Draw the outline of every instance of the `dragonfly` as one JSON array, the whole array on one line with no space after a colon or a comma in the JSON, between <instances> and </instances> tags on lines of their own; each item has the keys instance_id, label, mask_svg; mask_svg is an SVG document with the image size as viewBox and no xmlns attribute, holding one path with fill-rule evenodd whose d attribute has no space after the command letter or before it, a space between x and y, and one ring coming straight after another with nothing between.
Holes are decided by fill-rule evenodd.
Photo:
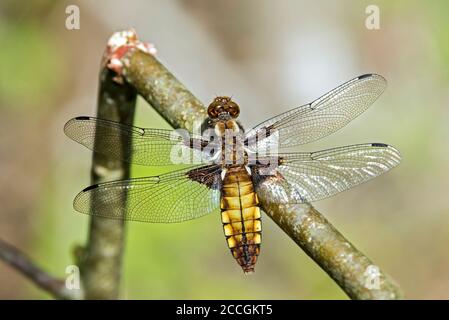
<instances>
[{"instance_id":1,"label":"dragonfly","mask_svg":"<svg viewBox=\"0 0 449 320\"><path fill-rule=\"evenodd\" d=\"M207 117L202 130L213 132L208 134L173 134L173 130L142 128L87 116L73 118L66 123L64 130L68 137L94 151L108 157L140 165L161 166L178 164L173 156L188 152L200 161L164 174L96 184L83 189L74 199L74 209L79 212L97 217L153 223L178 223L211 214L220 215L227 244L232 255L246 274L253 272L260 250L262 229L260 199L269 204L285 205L312 202L329 197L367 181L388 171L400 163L401 156L398 150L384 143L366 143L339 147L313 152L293 152L289 149L321 139L340 129L365 111L385 90L387 83L382 76L375 74L365 74L344 83L310 103L296 107L263 122L246 132L237 120L240 113L240 106L229 97L223 96L216 97L207 108ZM96 139L101 139L102 143L96 143Z\"/></svg>"}]
</instances>

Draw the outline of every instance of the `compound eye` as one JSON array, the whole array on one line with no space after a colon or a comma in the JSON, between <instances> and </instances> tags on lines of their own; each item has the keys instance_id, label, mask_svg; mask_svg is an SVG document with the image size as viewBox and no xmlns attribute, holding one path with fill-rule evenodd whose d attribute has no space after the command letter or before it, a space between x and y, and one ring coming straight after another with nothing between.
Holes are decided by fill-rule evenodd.
<instances>
[{"instance_id":1,"label":"compound eye","mask_svg":"<svg viewBox=\"0 0 449 320\"><path fill-rule=\"evenodd\" d=\"M229 114L234 118L238 116L240 111L239 112L239 107L237 106L230 106L229 110Z\"/></svg>"},{"instance_id":2,"label":"compound eye","mask_svg":"<svg viewBox=\"0 0 449 320\"><path fill-rule=\"evenodd\" d=\"M208 111L207 111L210 118L214 118L218 117L217 107L215 106L209 106Z\"/></svg>"}]
</instances>

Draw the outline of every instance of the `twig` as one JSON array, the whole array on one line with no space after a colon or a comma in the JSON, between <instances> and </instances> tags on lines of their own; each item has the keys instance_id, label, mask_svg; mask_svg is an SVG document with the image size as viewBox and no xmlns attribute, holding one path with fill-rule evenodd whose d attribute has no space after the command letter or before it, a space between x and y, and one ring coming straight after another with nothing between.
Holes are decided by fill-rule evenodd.
<instances>
[{"instance_id":1,"label":"twig","mask_svg":"<svg viewBox=\"0 0 449 320\"><path fill-rule=\"evenodd\" d=\"M261 200L262 208L322 269L328 273L351 299L398 299L402 297L401 290L375 265L346 239L315 209L310 204L284 206L276 205L269 205L262 195ZM123 64L122 74L128 83L148 102L175 128L183 128L192 130L196 121L202 122L206 117L204 105L189 92L154 56L138 50L131 50L122 58Z\"/></svg>"},{"instance_id":2,"label":"twig","mask_svg":"<svg viewBox=\"0 0 449 320\"><path fill-rule=\"evenodd\" d=\"M18 249L0 239L0 259L8 264L26 277L39 287L53 296L58 299L80 299L82 294L80 290L71 290L66 287L64 280L58 279L53 277L39 267L28 257Z\"/></svg>"}]
</instances>

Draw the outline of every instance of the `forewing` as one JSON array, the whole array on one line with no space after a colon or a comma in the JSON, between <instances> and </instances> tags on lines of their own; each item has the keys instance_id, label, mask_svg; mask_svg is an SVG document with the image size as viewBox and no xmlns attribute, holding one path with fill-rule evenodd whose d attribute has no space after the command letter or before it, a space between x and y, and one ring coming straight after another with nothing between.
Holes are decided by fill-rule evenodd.
<instances>
[{"instance_id":1,"label":"forewing","mask_svg":"<svg viewBox=\"0 0 449 320\"><path fill-rule=\"evenodd\" d=\"M78 194L74 201L74 209L82 213L107 218L157 223L175 223L197 218L215 211L219 212L220 202L221 179L220 178L221 168L215 164L210 166L192 167L157 176L102 183L88 187Z\"/></svg>"},{"instance_id":2,"label":"forewing","mask_svg":"<svg viewBox=\"0 0 449 320\"><path fill-rule=\"evenodd\" d=\"M278 148L282 148L296 146L308 143L324 137L340 129L366 110L382 93L386 87L386 81L382 76L375 74L366 74L353 79L339 86L311 103L298 107L279 115L260 124L249 131L246 135L246 142L250 149L254 150L264 148L268 145L277 145Z\"/></svg>"},{"instance_id":3,"label":"forewing","mask_svg":"<svg viewBox=\"0 0 449 320\"><path fill-rule=\"evenodd\" d=\"M399 164L401 157L399 151L389 145L377 143L371 143L340 147L311 153L293 153L279 154L279 166L269 174L262 176L260 166L252 166L254 181L257 193L269 201L283 204L290 203L312 202L329 197L378 176Z\"/></svg>"},{"instance_id":4,"label":"forewing","mask_svg":"<svg viewBox=\"0 0 449 320\"><path fill-rule=\"evenodd\" d=\"M185 130L181 136L180 131L160 129L141 128L122 124L112 121L89 117L77 117L68 121L64 127L64 131L68 137L94 151L114 159L119 159L136 164L150 166L181 164L210 163L210 157L201 151L203 146L206 142L199 137L193 137Z\"/></svg>"}]
</instances>

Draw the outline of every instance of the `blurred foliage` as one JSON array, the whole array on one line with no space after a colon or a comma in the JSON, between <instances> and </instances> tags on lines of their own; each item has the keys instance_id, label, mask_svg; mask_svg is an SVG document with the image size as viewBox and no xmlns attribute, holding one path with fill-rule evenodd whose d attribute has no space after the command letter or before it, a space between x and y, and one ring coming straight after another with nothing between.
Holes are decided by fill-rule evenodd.
<instances>
[{"instance_id":1,"label":"blurred foliage","mask_svg":"<svg viewBox=\"0 0 449 320\"><path fill-rule=\"evenodd\" d=\"M0 51L0 65L1 69L0 78L0 105L15 112L20 112L24 109L37 105L41 108L49 107L52 97L60 86L63 79L67 77L68 66L63 62L64 51L54 31L45 23L52 20L47 18L51 18L51 14L57 2L53 0L42 0L27 2L4 0L0 5L1 16L0 23L0 40L3 45Z\"/></svg>"},{"instance_id":2,"label":"blurred foliage","mask_svg":"<svg viewBox=\"0 0 449 320\"><path fill-rule=\"evenodd\" d=\"M42 108L48 108L52 96L58 88L62 79L66 76L66 72L67 66L63 62L61 52L58 51L59 47L56 43L55 39L51 39L51 35L40 28L38 24L31 22L22 24L14 25L7 24L0 22L0 42L4 44L0 52L1 69L0 78L0 95L2 99L2 105L13 110L22 107L28 107L38 105Z\"/></svg>"}]
</instances>

